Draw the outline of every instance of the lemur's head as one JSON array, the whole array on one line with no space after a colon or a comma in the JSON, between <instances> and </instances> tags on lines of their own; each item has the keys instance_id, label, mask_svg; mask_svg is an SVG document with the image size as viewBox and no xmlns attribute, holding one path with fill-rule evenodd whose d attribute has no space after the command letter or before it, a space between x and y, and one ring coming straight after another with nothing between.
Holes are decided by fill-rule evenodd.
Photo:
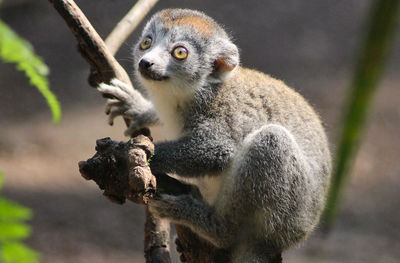
<instances>
[{"instance_id":1,"label":"lemur's head","mask_svg":"<svg viewBox=\"0 0 400 263\"><path fill-rule=\"evenodd\" d=\"M144 29L141 37L134 49L134 69L137 76L142 83L146 86L161 87L159 84L171 83L174 87L195 87L201 85L206 81L219 82L226 78L228 74L234 70L239 63L239 56L237 47L233 44L225 31L212 19L201 12L185 9L166 9L155 14L147 24Z\"/></svg>"}]
</instances>

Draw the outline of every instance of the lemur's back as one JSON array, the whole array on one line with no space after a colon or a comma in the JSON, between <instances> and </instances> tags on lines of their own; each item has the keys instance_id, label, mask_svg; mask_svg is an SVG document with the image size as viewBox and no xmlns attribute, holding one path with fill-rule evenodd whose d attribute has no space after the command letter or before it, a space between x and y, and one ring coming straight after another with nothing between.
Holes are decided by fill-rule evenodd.
<instances>
[{"instance_id":1,"label":"lemur's back","mask_svg":"<svg viewBox=\"0 0 400 263\"><path fill-rule=\"evenodd\" d=\"M285 85L285 83L258 71L241 67L238 67L237 71L229 78L225 82L220 89L216 98L213 104L215 109L223 113L234 138L240 141L252 131L266 124L278 124L286 128L293 136L295 140L304 154L310 161L310 165L316 167L316 173L320 175L328 176L330 168L330 156L327 139L324 132L321 122L318 116L305 99L298 93Z\"/></svg>"}]
</instances>

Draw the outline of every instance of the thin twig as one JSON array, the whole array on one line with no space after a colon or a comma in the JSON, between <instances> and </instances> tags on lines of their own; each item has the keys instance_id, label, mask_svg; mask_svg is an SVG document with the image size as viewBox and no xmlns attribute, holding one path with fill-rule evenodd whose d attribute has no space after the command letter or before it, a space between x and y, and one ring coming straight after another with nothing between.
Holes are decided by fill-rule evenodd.
<instances>
[{"instance_id":1,"label":"thin twig","mask_svg":"<svg viewBox=\"0 0 400 263\"><path fill-rule=\"evenodd\" d=\"M115 55L119 49L122 44L144 18L152 8L159 0L139 0L132 8L123 18L112 31L106 39L105 42L111 54Z\"/></svg>"}]
</instances>

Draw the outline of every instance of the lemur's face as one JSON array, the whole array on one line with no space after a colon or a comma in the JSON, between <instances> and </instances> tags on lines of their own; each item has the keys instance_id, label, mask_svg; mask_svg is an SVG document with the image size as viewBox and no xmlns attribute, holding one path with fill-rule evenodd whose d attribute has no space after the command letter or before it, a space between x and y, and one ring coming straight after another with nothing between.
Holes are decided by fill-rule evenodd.
<instances>
[{"instance_id":1,"label":"lemur's face","mask_svg":"<svg viewBox=\"0 0 400 263\"><path fill-rule=\"evenodd\" d=\"M210 78L219 79L221 76L220 72L224 72L231 71L238 63L238 54L236 46L232 44L224 31L212 20L201 13L188 10L164 10L154 16L146 26L139 41L134 48L134 66L135 72L140 81L147 86L146 84L168 83L172 83L176 86L197 86L195 84L201 84L206 80Z\"/></svg>"},{"instance_id":2,"label":"lemur's face","mask_svg":"<svg viewBox=\"0 0 400 263\"><path fill-rule=\"evenodd\" d=\"M139 42L135 48L135 65L136 69L139 73L141 78L152 81L168 81L172 80L191 81L195 81L205 72L203 67L206 63L205 59L201 55L204 49L201 39L194 36L188 36L187 32L183 32L177 28L166 29L160 24L153 23L145 31Z\"/></svg>"}]
</instances>

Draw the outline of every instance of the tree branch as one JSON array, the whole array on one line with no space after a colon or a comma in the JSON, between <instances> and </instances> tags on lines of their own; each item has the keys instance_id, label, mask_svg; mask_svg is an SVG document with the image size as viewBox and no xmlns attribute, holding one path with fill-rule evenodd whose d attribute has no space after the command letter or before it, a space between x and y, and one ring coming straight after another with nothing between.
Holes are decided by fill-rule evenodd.
<instances>
[{"instance_id":1,"label":"tree branch","mask_svg":"<svg viewBox=\"0 0 400 263\"><path fill-rule=\"evenodd\" d=\"M89 78L89 82L91 86L96 87L101 82L109 83L111 79L116 78L133 87L129 77L126 72L113 56L111 52L107 49L106 45L90 23L86 17L73 0L49 0L49 1L63 18L68 25L78 42L78 47L82 56L91 66L91 74Z\"/></svg>"}]
</instances>

